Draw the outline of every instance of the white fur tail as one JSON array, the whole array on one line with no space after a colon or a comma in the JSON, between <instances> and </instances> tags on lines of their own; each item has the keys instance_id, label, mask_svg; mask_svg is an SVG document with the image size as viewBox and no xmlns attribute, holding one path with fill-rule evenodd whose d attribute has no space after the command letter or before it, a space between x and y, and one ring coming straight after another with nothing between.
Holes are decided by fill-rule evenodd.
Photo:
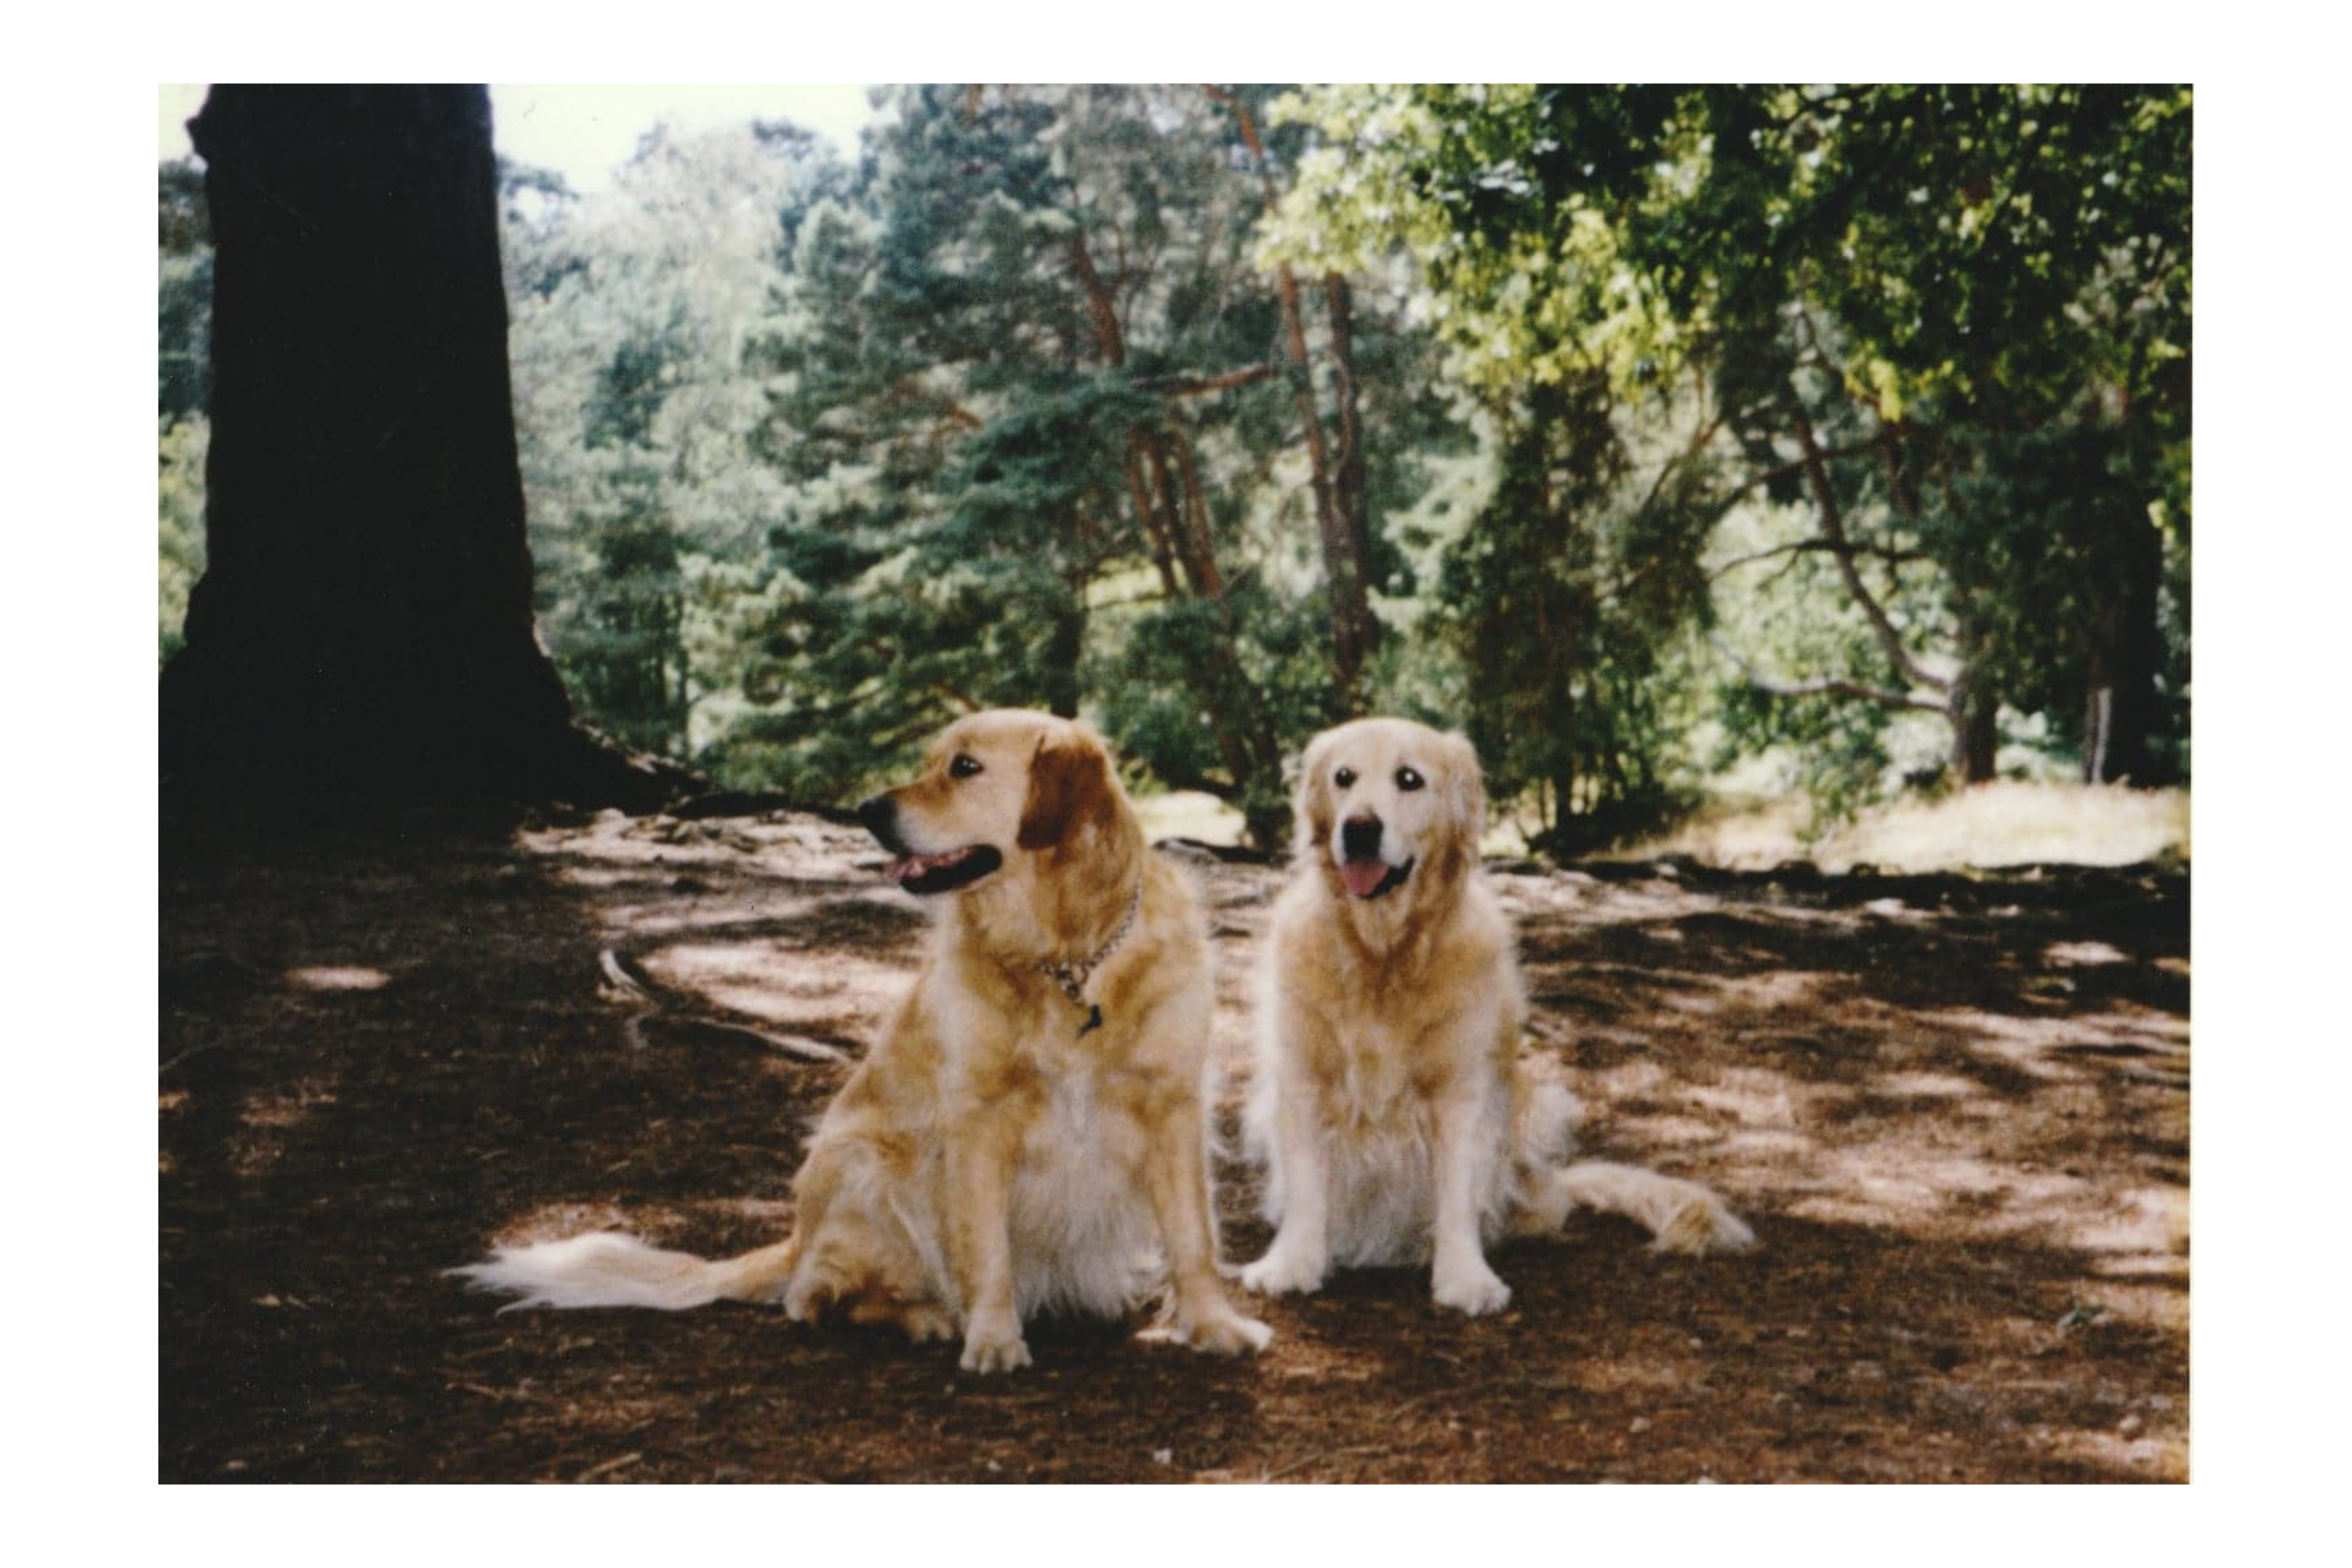
<instances>
[{"instance_id":1,"label":"white fur tail","mask_svg":"<svg viewBox=\"0 0 2352 1568\"><path fill-rule=\"evenodd\" d=\"M474 1289L516 1295L501 1311L542 1306L553 1308L638 1307L667 1310L687 1310L721 1300L763 1300L778 1299L798 1248L794 1238L727 1260L707 1260L690 1254L659 1249L626 1234L606 1231L517 1247L499 1247L488 1261L447 1271L467 1279Z\"/></svg>"},{"instance_id":2,"label":"white fur tail","mask_svg":"<svg viewBox=\"0 0 2352 1568\"><path fill-rule=\"evenodd\" d=\"M1754 1233L1707 1187L1642 1168L1602 1162L1581 1161L1557 1171L1558 1189L1570 1205L1626 1215L1653 1232L1654 1250L1696 1256L1743 1249L1754 1243Z\"/></svg>"}]
</instances>

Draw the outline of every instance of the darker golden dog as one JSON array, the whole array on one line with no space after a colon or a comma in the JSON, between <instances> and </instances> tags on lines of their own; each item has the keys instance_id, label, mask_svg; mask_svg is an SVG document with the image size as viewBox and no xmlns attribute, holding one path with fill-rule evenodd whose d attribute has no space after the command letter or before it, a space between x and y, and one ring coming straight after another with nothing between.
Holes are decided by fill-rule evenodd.
<instances>
[{"instance_id":1,"label":"darker golden dog","mask_svg":"<svg viewBox=\"0 0 2352 1568\"><path fill-rule=\"evenodd\" d=\"M995 1373L1029 1364L1024 1321L1048 1310L1118 1318L1159 1295L1163 1306L1151 1335L1225 1354L1264 1347L1271 1331L1234 1309L1219 1279L1207 1154L1212 985L1204 923L1183 877L1150 852L1100 742L1082 726L1034 712L996 710L959 721L935 740L918 779L866 803L860 816L895 858L889 874L911 893L940 901L933 950L896 1017L821 1118L794 1184L796 1225L787 1240L728 1261L706 1261L610 1232L506 1250L460 1273L532 1305L689 1307L720 1298L779 1302L792 1319L894 1323L916 1340L961 1336L963 1368Z\"/></svg>"}]
</instances>

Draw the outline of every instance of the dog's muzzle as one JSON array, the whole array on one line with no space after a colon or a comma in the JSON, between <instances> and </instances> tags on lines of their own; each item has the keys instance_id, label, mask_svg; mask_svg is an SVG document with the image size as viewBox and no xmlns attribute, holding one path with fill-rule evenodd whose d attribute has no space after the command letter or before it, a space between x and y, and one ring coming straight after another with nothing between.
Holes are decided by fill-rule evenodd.
<instances>
[{"instance_id":1,"label":"dog's muzzle","mask_svg":"<svg viewBox=\"0 0 2352 1568\"><path fill-rule=\"evenodd\" d=\"M861 824L882 846L895 856L904 856L910 853L897 831L897 809L895 801L886 794L866 799L856 809L856 815Z\"/></svg>"},{"instance_id":2,"label":"dog's muzzle","mask_svg":"<svg viewBox=\"0 0 2352 1568\"><path fill-rule=\"evenodd\" d=\"M896 802L887 795L870 798L857 808L857 816L869 833L894 857L885 874L904 889L919 897L948 892L971 885L1002 867L1003 854L991 845L978 845L938 854L920 854L912 850L898 829Z\"/></svg>"},{"instance_id":3,"label":"dog's muzzle","mask_svg":"<svg viewBox=\"0 0 2352 1568\"><path fill-rule=\"evenodd\" d=\"M1342 822L1339 832L1340 861L1337 871L1352 897L1368 900L1381 897L1403 883L1412 869L1413 861L1410 859L1401 865L1391 865L1381 856L1384 825L1376 817L1360 817Z\"/></svg>"}]
</instances>

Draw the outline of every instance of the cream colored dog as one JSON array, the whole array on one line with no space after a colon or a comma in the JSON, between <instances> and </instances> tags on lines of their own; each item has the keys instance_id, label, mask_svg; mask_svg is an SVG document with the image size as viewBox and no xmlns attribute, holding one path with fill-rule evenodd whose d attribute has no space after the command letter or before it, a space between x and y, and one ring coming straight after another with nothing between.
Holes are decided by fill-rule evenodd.
<instances>
[{"instance_id":1,"label":"cream colored dog","mask_svg":"<svg viewBox=\"0 0 2352 1568\"><path fill-rule=\"evenodd\" d=\"M1500 1310L1511 1293L1486 1261L1485 1247L1504 1236L1555 1231L1576 1205L1625 1214L1650 1228L1659 1248L1697 1254L1748 1246L1753 1235L1707 1188L1637 1168L1589 1162L1564 1164L1579 1108L1568 1090L1520 1054L1527 1008L1516 960L1514 932L1478 867L1486 805L1477 758L1467 741L1405 721L1371 718L1323 732L1307 747L1297 793L1294 870L1274 910L1262 984L1255 1068L1245 1122L1250 1152L1269 1164L1265 1213L1278 1229L1265 1256L1242 1271L1243 1283L1261 1293L1316 1290L1331 1267L1431 1262L1435 1301L1474 1315Z\"/></svg>"},{"instance_id":2,"label":"cream colored dog","mask_svg":"<svg viewBox=\"0 0 2352 1568\"><path fill-rule=\"evenodd\" d=\"M1050 1310L1118 1318L1160 1293L1163 1310L1150 1335L1225 1354L1264 1348L1272 1331L1231 1305L1219 1278L1207 1157L1212 984L1204 922L1184 878L1150 851L1100 742L1082 726L1034 712L996 710L959 721L935 740L919 779L866 803L860 816L896 858L888 873L909 892L941 902L933 951L892 1023L823 1115L795 1183L796 1226L784 1242L717 1263L606 1233L507 1250L460 1273L532 1305L688 1307L722 1298L780 1302L791 1319L895 1323L917 1341L961 1335L963 1368L988 1373L1029 1364L1023 1321Z\"/></svg>"}]
</instances>

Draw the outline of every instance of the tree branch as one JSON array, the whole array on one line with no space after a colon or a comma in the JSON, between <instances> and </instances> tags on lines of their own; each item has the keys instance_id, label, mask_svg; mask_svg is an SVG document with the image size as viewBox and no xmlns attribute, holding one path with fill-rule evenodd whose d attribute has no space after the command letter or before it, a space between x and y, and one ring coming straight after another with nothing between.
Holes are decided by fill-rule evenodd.
<instances>
[{"instance_id":1,"label":"tree branch","mask_svg":"<svg viewBox=\"0 0 2352 1568\"><path fill-rule=\"evenodd\" d=\"M1181 373L1139 378L1129 384L1136 390L1174 396L1192 396L1230 390L1269 378L1276 374L1276 367L1266 362L1214 375L1206 375Z\"/></svg>"},{"instance_id":2,"label":"tree branch","mask_svg":"<svg viewBox=\"0 0 2352 1568\"><path fill-rule=\"evenodd\" d=\"M1793 412L1807 479L1814 495L1825 540L1837 547L1831 552L1839 574L1895 668L1908 680L1941 691L1951 691L1954 681L1927 669L1904 643L1890 616L1864 582L1853 560L1856 552L1846 536L1843 515L1830 481L1825 456L1801 401Z\"/></svg>"},{"instance_id":3,"label":"tree branch","mask_svg":"<svg viewBox=\"0 0 2352 1568\"><path fill-rule=\"evenodd\" d=\"M1893 565L1929 559L1923 552L1899 551L1878 546L1822 539L1808 539L1780 545L1742 556L1726 563L1710 574L1710 578L1719 578L1738 567L1793 552L1862 553Z\"/></svg>"},{"instance_id":4,"label":"tree branch","mask_svg":"<svg viewBox=\"0 0 2352 1568\"><path fill-rule=\"evenodd\" d=\"M1894 708L1931 712L1948 718L1951 711L1948 701L1871 686L1838 678L1823 678L1803 682L1778 682L1762 674L1718 636L1709 635L1710 645L1738 667L1754 688L1775 697L1842 696L1862 700Z\"/></svg>"}]
</instances>

